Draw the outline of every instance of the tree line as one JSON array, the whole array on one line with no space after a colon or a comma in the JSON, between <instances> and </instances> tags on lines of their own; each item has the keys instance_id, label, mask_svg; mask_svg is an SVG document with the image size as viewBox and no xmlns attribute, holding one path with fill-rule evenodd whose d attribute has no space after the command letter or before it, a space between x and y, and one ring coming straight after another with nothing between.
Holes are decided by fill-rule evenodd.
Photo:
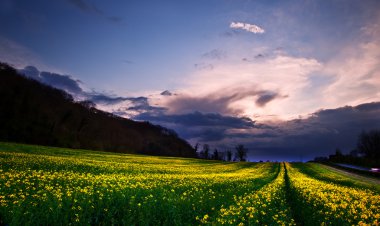
<instances>
[{"instance_id":1,"label":"tree line","mask_svg":"<svg viewBox=\"0 0 380 226\"><path fill-rule=\"evenodd\" d=\"M200 149L200 145L198 142L194 147L195 152L198 154L198 158L213 160L226 161L230 162L233 161L238 161L242 162L247 161L247 148L243 147L245 146L241 144L235 146L234 150L228 149L224 151L221 151L216 148L215 147L212 151L208 144L203 144L202 149Z\"/></svg>"},{"instance_id":2,"label":"tree line","mask_svg":"<svg viewBox=\"0 0 380 226\"><path fill-rule=\"evenodd\" d=\"M372 130L368 131L363 131L358 135L356 148L352 149L349 154L343 154L340 148L336 148L335 153L326 157L317 157L313 160L318 161L327 161L339 163L344 163L360 165L372 167L376 167L380 166L380 130Z\"/></svg>"}]
</instances>

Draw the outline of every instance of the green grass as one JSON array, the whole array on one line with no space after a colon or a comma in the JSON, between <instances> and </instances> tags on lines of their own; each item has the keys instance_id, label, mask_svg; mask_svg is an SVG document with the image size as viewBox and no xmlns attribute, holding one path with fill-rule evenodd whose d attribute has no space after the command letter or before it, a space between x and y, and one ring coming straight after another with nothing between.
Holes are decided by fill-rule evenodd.
<instances>
[{"instance_id":1,"label":"green grass","mask_svg":"<svg viewBox=\"0 0 380 226\"><path fill-rule=\"evenodd\" d=\"M329 207L340 208L340 201L347 199L346 193L356 199L358 193L364 199L356 201L361 205L357 212L347 212L350 222L358 222L374 223L380 216L380 197L376 185L369 182L361 182L320 165L306 164L296 164L290 165L275 163L232 163L194 159L149 156L57 148L0 142L0 225L170 225L228 224L237 225L270 225L304 223L313 220L321 224L339 223L344 225L350 223ZM330 194L334 195L334 199L322 199ZM345 207L354 208L353 204L347 203ZM331 190L323 190L324 185Z\"/></svg>"}]
</instances>

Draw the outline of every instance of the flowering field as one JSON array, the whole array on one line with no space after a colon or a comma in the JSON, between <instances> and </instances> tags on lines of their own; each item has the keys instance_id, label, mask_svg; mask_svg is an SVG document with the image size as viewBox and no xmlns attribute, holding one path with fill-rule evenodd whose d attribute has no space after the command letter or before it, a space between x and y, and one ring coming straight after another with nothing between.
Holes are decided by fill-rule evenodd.
<instances>
[{"instance_id":1,"label":"flowering field","mask_svg":"<svg viewBox=\"0 0 380 226\"><path fill-rule=\"evenodd\" d=\"M380 200L379 191L369 183L345 185L341 180L356 181L330 171L325 178L317 178L315 174L310 173L323 166L306 164L260 163L231 163L190 159L120 154L44 147L18 144L0 143L0 225L68 225L111 224L134 225L192 225L207 224L218 225L222 224L235 225L318 225L325 224L330 225L375 224L379 221Z\"/></svg>"}]
</instances>

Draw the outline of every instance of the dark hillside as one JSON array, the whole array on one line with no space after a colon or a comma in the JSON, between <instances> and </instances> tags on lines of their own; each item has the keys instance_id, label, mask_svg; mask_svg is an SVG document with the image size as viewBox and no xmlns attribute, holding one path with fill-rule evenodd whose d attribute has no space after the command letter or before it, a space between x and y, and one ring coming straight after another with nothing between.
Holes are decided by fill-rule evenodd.
<instances>
[{"instance_id":1,"label":"dark hillside","mask_svg":"<svg viewBox=\"0 0 380 226\"><path fill-rule=\"evenodd\" d=\"M128 153L137 153L172 156L195 157L195 153L192 147L185 141L179 138L176 133L165 128L153 125L147 122L137 122L123 118L95 109L90 102L75 103L71 96L63 91L44 85L34 80L28 79L18 74L15 69L3 63L0 63L0 140L53 146L99 150Z\"/></svg>"}]
</instances>

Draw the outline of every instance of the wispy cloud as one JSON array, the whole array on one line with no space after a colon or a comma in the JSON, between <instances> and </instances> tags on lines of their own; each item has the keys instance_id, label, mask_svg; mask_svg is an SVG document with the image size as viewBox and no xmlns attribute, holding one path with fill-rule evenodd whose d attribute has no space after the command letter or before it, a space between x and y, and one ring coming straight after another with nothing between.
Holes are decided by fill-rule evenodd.
<instances>
[{"instance_id":1,"label":"wispy cloud","mask_svg":"<svg viewBox=\"0 0 380 226\"><path fill-rule=\"evenodd\" d=\"M329 85L322 93L325 97L328 104L332 106L343 103L351 105L361 104L359 103L376 101L380 100L380 38L380 15L377 20L377 21L361 29L363 32L362 37L360 37L359 41L354 41L345 47L331 60L327 64L323 71L326 74L332 75L334 82Z\"/></svg>"},{"instance_id":2,"label":"wispy cloud","mask_svg":"<svg viewBox=\"0 0 380 226\"><path fill-rule=\"evenodd\" d=\"M111 22L118 23L122 22L123 19L121 17L117 16L110 16L106 15L103 10L99 9L96 5L92 3L88 3L84 0L68 0L66 1L82 11L88 13L92 13L101 16L107 20Z\"/></svg>"},{"instance_id":3,"label":"wispy cloud","mask_svg":"<svg viewBox=\"0 0 380 226\"><path fill-rule=\"evenodd\" d=\"M261 34L265 32L265 30L257 25L253 24L238 22L231 22L230 27L230 28L246 30L246 31L251 32L257 34Z\"/></svg>"},{"instance_id":4,"label":"wispy cloud","mask_svg":"<svg viewBox=\"0 0 380 226\"><path fill-rule=\"evenodd\" d=\"M103 14L103 13L96 5L88 3L83 0L67 0L67 1L81 10L85 12L97 13L98 14Z\"/></svg>"},{"instance_id":5,"label":"wispy cloud","mask_svg":"<svg viewBox=\"0 0 380 226\"><path fill-rule=\"evenodd\" d=\"M203 59L204 58L214 60L220 60L224 58L226 58L226 54L225 51L218 49L213 49L213 50L206 52L201 55Z\"/></svg>"}]
</instances>

